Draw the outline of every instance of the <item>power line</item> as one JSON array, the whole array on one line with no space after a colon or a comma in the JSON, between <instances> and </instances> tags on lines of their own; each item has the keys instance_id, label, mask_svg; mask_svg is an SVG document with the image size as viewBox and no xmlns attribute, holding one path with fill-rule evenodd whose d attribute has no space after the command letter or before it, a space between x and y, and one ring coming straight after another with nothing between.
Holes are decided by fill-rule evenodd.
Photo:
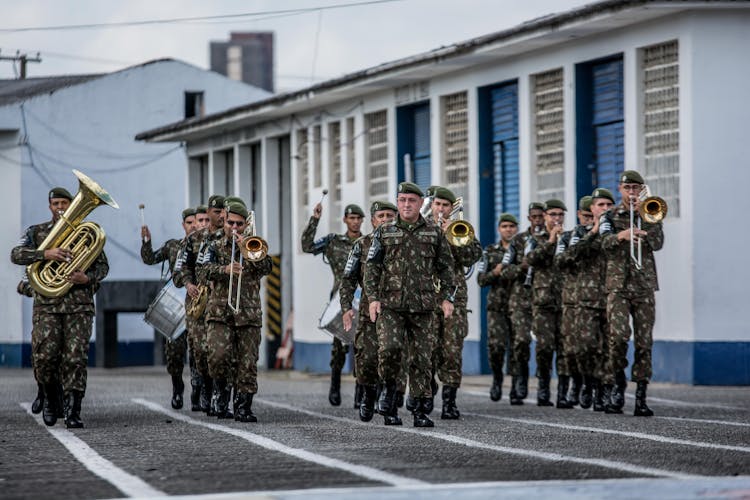
<instances>
[{"instance_id":1,"label":"power line","mask_svg":"<svg viewBox=\"0 0 750 500\"><path fill-rule=\"evenodd\" d=\"M370 0L368 1L347 3L324 6L319 6L296 9L290 9L218 15L160 19L103 23L96 23L73 25L65 25L13 28L0 28L0 32L9 33L40 31L59 31L88 29L111 28L134 26L169 24L188 22L235 18L252 17L263 15L277 15L312 12L338 9L394 2L404 0Z\"/></svg>"}]
</instances>

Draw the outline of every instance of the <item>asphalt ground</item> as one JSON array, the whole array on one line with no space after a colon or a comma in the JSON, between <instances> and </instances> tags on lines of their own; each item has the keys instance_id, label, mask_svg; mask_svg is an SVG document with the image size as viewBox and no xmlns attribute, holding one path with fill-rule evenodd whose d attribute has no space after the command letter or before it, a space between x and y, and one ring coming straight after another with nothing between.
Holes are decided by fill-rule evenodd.
<instances>
[{"instance_id":1,"label":"asphalt ground","mask_svg":"<svg viewBox=\"0 0 750 500\"><path fill-rule=\"evenodd\" d=\"M536 407L533 382L525 406L509 406L507 379L501 402L489 401L490 376L466 377L457 401L462 414L460 421L440 421L440 396L436 397L435 427L429 430L413 428L411 416L402 408L403 427L386 427L378 415L369 423L361 423L353 406L353 378L344 376L342 407L332 407L327 401L328 377L294 372L266 372L260 374L260 391L252 406L260 422L252 424L210 418L187 408L177 411L170 408L171 382L163 367L90 370L82 413L85 429L67 430L62 422L49 429L28 410L37 390L30 370L5 369L0 372L0 498L152 498L166 496L213 498L386 498L537 498L543 494L559 498L750 498L750 390L745 387L697 387L654 383L649 386L649 404L657 416L650 418L632 417L634 384L630 384L624 415L607 415L577 408L570 410Z\"/></svg>"}]
</instances>

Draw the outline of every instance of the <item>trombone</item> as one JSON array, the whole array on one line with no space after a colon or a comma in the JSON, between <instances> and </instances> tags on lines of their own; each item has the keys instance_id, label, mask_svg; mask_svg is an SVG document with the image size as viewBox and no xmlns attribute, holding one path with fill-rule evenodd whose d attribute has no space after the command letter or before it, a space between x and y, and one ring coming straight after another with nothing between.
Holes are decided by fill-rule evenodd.
<instances>
[{"instance_id":1,"label":"trombone","mask_svg":"<svg viewBox=\"0 0 750 500\"><path fill-rule=\"evenodd\" d=\"M452 210L449 216L449 220L454 219L457 215L457 219L450 223L446 229L446 238L451 246L463 247L471 243L474 239L475 235L475 231L472 225L463 219L463 197L458 197L454 203ZM464 273L464 279L468 280L472 275L476 266L473 263ZM439 224L442 225L442 220Z\"/></svg>"},{"instance_id":2,"label":"trombone","mask_svg":"<svg viewBox=\"0 0 750 500\"><path fill-rule=\"evenodd\" d=\"M245 258L252 262L256 262L265 258L268 252L268 245L266 241L255 234L255 212L251 210L246 220L246 226L242 234L239 246L240 250L239 263L242 268ZM237 284L237 289L233 297L232 291L233 287L233 273L230 273L229 291L227 301L230 308L235 314L239 312L240 308L240 301L242 273L242 269L238 275ZM232 237L232 245L230 266L235 263L236 240L236 230L233 230Z\"/></svg>"},{"instance_id":3,"label":"trombone","mask_svg":"<svg viewBox=\"0 0 750 500\"><path fill-rule=\"evenodd\" d=\"M234 302L232 293L234 272L230 271L229 287L227 303L232 312L236 314L240 311L239 305L241 292L242 268L238 274L237 283L237 290L234 296ZM232 230L232 244L230 266L231 268L235 262L236 240L237 230ZM244 256L240 251L239 262L241 268L243 266Z\"/></svg>"},{"instance_id":4,"label":"trombone","mask_svg":"<svg viewBox=\"0 0 750 500\"><path fill-rule=\"evenodd\" d=\"M638 196L640 203L638 211L639 216L637 222L635 220L635 211L634 209L635 201L633 197L630 198L630 256L635 265L638 270L642 269L642 243L640 237L636 246L634 240L634 230L637 223L637 229L641 230L641 220L645 220L647 223L654 224L661 222L666 217L668 209L667 204L663 198L657 196L651 195L648 185L644 185Z\"/></svg>"}]
</instances>

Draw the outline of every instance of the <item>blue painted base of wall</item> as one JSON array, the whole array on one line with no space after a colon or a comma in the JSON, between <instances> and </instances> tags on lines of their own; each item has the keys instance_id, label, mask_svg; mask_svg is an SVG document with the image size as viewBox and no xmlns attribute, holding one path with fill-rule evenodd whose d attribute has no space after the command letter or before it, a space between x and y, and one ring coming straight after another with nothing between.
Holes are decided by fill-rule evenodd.
<instances>
[{"instance_id":1,"label":"blue painted base of wall","mask_svg":"<svg viewBox=\"0 0 750 500\"><path fill-rule=\"evenodd\" d=\"M154 342L144 341L142 342L122 342L118 343L118 365L123 367L128 366L149 366L154 365ZM31 346L29 343L19 344L0 344L0 367L31 367ZM89 343L88 367L92 367L96 366L96 354L95 343Z\"/></svg>"}]
</instances>

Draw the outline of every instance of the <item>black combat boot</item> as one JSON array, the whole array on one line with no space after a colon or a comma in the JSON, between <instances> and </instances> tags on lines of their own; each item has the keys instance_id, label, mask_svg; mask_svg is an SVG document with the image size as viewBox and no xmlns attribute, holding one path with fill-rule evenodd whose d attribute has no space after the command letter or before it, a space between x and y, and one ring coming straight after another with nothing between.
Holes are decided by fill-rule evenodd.
<instances>
[{"instance_id":1,"label":"black combat boot","mask_svg":"<svg viewBox=\"0 0 750 500\"><path fill-rule=\"evenodd\" d=\"M359 409L360 407L364 392L364 386L358 383L355 383L354 403L353 405L354 409Z\"/></svg>"},{"instance_id":2,"label":"black combat boot","mask_svg":"<svg viewBox=\"0 0 750 500\"><path fill-rule=\"evenodd\" d=\"M38 391L36 397L31 406L31 410L33 414L38 414L42 411L45 399L44 394L44 387L41 383L37 383Z\"/></svg>"},{"instance_id":3,"label":"black combat boot","mask_svg":"<svg viewBox=\"0 0 750 500\"><path fill-rule=\"evenodd\" d=\"M212 398L212 406L215 406L216 416L220 419L224 419L233 418L229 405L231 397L231 388L226 379L216 379L214 382L214 394Z\"/></svg>"},{"instance_id":4,"label":"black combat boot","mask_svg":"<svg viewBox=\"0 0 750 500\"><path fill-rule=\"evenodd\" d=\"M332 406L339 406L341 403L340 385L341 383L341 370L332 369L331 375L331 379L328 398L329 402Z\"/></svg>"},{"instance_id":5,"label":"black combat boot","mask_svg":"<svg viewBox=\"0 0 750 500\"><path fill-rule=\"evenodd\" d=\"M57 383L44 384L44 398L42 415L44 423L48 426L54 426L57 421L59 411L58 406L60 397L58 393L59 389Z\"/></svg>"},{"instance_id":6,"label":"black combat boot","mask_svg":"<svg viewBox=\"0 0 750 500\"><path fill-rule=\"evenodd\" d=\"M171 403L172 408L176 409L180 409L183 407L183 403L184 383L181 376L173 375L172 378L173 393Z\"/></svg>"},{"instance_id":7,"label":"black combat boot","mask_svg":"<svg viewBox=\"0 0 750 500\"><path fill-rule=\"evenodd\" d=\"M359 410L359 414L360 418L363 422L367 422L371 421L374 415L376 398L377 390L376 386L369 386L363 385L363 394Z\"/></svg>"},{"instance_id":8,"label":"black combat boot","mask_svg":"<svg viewBox=\"0 0 750 500\"><path fill-rule=\"evenodd\" d=\"M377 410L380 415L386 416L392 413L392 410L395 405L395 394L397 390L397 386L395 382L386 382L382 388L378 402L378 406Z\"/></svg>"},{"instance_id":9,"label":"black combat boot","mask_svg":"<svg viewBox=\"0 0 750 500\"><path fill-rule=\"evenodd\" d=\"M611 401L610 406L616 409L620 410L624 407L625 399L625 393L627 386L627 378L624 370L618 370L615 375L615 385L611 394Z\"/></svg>"},{"instance_id":10,"label":"black combat boot","mask_svg":"<svg viewBox=\"0 0 750 500\"><path fill-rule=\"evenodd\" d=\"M236 398L237 402L234 418L236 421L245 422L257 422L257 418L252 411L252 402L254 394L246 393L239 393Z\"/></svg>"},{"instance_id":11,"label":"black combat boot","mask_svg":"<svg viewBox=\"0 0 750 500\"><path fill-rule=\"evenodd\" d=\"M570 390L566 398L566 399L572 406L576 406L580 404L580 394L583 382L583 378L581 374L575 374L571 376Z\"/></svg>"},{"instance_id":12,"label":"black combat boot","mask_svg":"<svg viewBox=\"0 0 750 500\"><path fill-rule=\"evenodd\" d=\"M598 379L595 386L594 397L593 410L596 412L600 412L604 411L606 407L604 391L604 384Z\"/></svg>"},{"instance_id":13,"label":"black combat boot","mask_svg":"<svg viewBox=\"0 0 750 500\"><path fill-rule=\"evenodd\" d=\"M572 409L573 406L566 398L568 391L570 381L570 377L566 375L558 375L557 393L556 406L559 409Z\"/></svg>"},{"instance_id":14,"label":"black combat boot","mask_svg":"<svg viewBox=\"0 0 750 500\"><path fill-rule=\"evenodd\" d=\"M416 399L412 397L411 393L406 397L405 406L407 411L412 412L416 409L417 404Z\"/></svg>"},{"instance_id":15,"label":"black combat boot","mask_svg":"<svg viewBox=\"0 0 750 500\"><path fill-rule=\"evenodd\" d=\"M614 386L610 384L605 384L603 390L604 413L609 414L622 414L622 409L612 404L612 396L614 392Z\"/></svg>"},{"instance_id":16,"label":"black combat boot","mask_svg":"<svg viewBox=\"0 0 750 500\"><path fill-rule=\"evenodd\" d=\"M62 384L57 383L57 400L56 404L57 412L57 419L64 419L64 392Z\"/></svg>"},{"instance_id":17,"label":"black combat boot","mask_svg":"<svg viewBox=\"0 0 750 500\"><path fill-rule=\"evenodd\" d=\"M456 420L460 418L460 413L456 405L456 398L457 388L443 385L442 394L442 408L441 419L448 420Z\"/></svg>"},{"instance_id":18,"label":"black combat boot","mask_svg":"<svg viewBox=\"0 0 750 500\"><path fill-rule=\"evenodd\" d=\"M201 411L200 401L200 397L202 388L202 384L191 385L191 392L190 396L191 406L191 411L196 412Z\"/></svg>"},{"instance_id":19,"label":"black combat boot","mask_svg":"<svg viewBox=\"0 0 750 500\"><path fill-rule=\"evenodd\" d=\"M490 399L493 401L497 401L501 400L502 396L502 390L503 376L502 372L495 372L493 376L493 381L492 385L490 389Z\"/></svg>"},{"instance_id":20,"label":"black combat boot","mask_svg":"<svg viewBox=\"0 0 750 500\"><path fill-rule=\"evenodd\" d=\"M540 374L538 377L537 402L537 406L554 406L550 399L550 377L549 372L545 374Z\"/></svg>"},{"instance_id":21,"label":"black combat boot","mask_svg":"<svg viewBox=\"0 0 750 500\"><path fill-rule=\"evenodd\" d=\"M209 377L204 377L203 381L203 385L201 387L199 404L200 406L200 410L211 416L212 403L213 385L213 379Z\"/></svg>"},{"instance_id":22,"label":"black combat boot","mask_svg":"<svg viewBox=\"0 0 750 500\"><path fill-rule=\"evenodd\" d=\"M417 398L416 401L417 405L413 413L414 423L414 427L434 427L434 423L429 417L425 409L425 403L430 398Z\"/></svg>"},{"instance_id":23,"label":"black combat boot","mask_svg":"<svg viewBox=\"0 0 750 500\"><path fill-rule=\"evenodd\" d=\"M593 403L593 390L596 382L594 378L588 375L583 378L583 383L581 388L580 403L581 408L586 409L590 408Z\"/></svg>"},{"instance_id":24,"label":"black combat boot","mask_svg":"<svg viewBox=\"0 0 750 500\"><path fill-rule=\"evenodd\" d=\"M654 415L653 411L647 406L646 399L647 393L647 389L648 381L638 381L637 385L635 397L635 401L634 416L643 417L649 417Z\"/></svg>"},{"instance_id":25,"label":"black combat boot","mask_svg":"<svg viewBox=\"0 0 750 500\"><path fill-rule=\"evenodd\" d=\"M526 364L521 366L521 373L519 376L519 380L518 385L516 389L517 395L521 400L525 399L528 395L528 364Z\"/></svg>"},{"instance_id":26,"label":"black combat boot","mask_svg":"<svg viewBox=\"0 0 750 500\"><path fill-rule=\"evenodd\" d=\"M513 405L524 405L523 400L518 395L517 389L519 382L520 377L513 375L511 383L511 389L509 394L510 404Z\"/></svg>"},{"instance_id":27,"label":"black combat boot","mask_svg":"<svg viewBox=\"0 0 750 500\"><path fill-rule=\"evenodd\" d=\"M400 390L398 390L396 394L396 406L401 409L404 405L404 392Z\"/></svg>"},{"instance_id":28,"label":"black combat boot","mask_svg":"<svg viewBox=\"0 0 750 500\"><path fill-rule=\"evenodd\" d=\"M84 425L80 417L82 399L84 394L80 391L72 391L66 395L67 404L65 406L65 423L67 428L83 428Z\"/></svg>"}]
</instances>

